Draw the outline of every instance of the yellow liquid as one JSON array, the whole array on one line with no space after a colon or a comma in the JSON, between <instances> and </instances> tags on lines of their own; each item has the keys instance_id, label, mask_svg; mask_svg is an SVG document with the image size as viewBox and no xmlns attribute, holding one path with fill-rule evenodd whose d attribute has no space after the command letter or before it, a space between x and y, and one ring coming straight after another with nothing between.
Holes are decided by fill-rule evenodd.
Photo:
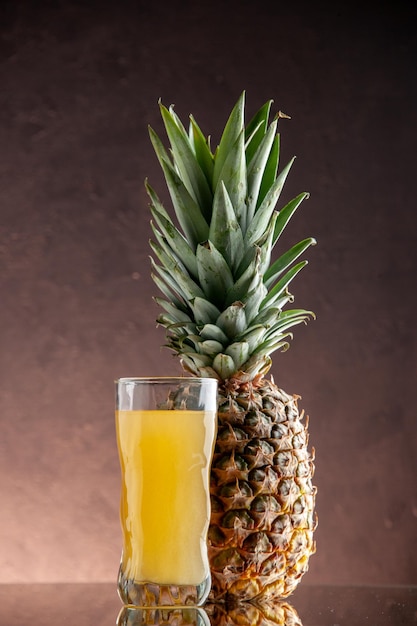
<instances>
[{"instance_id":1,"label":"yellow liquid","mask_svg":"<svg viewBox=\"0 0 417 626\"><path fill-rule=\"evenodd\" d=\"M210 515L209 494L209 473L212 450L214 444L216 419L215 412L203 411L146 410L142 411L116 411L116 424L118 447L122 473L121 516L123 540L122 569L126 578L137 581L148 581L160 584L195 585L201 584L210 572L206 552L206 541Z\"/></svg>"}]
</instances>

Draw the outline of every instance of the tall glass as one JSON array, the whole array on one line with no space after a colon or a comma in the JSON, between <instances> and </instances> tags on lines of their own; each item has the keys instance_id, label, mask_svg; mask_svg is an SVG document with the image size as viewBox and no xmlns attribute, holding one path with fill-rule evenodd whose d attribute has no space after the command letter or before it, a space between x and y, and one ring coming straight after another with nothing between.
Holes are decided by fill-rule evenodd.
<instances>
[{"instance_id":1,"label":"tall glass","mask_svg":"<svg viewBox=\"0 0 417 626\"><path fill-rule=\"evenodd\" d=\"M217 383L213 378L123 378L116 381L116 432L122 478L120 515L122 530L123 547L118 579L118 590L122 603L140 607L201 605L209 594L211 582L207 550L207 535L210 517L209 478L216 431Z\"/></svg>"}]
</instances>

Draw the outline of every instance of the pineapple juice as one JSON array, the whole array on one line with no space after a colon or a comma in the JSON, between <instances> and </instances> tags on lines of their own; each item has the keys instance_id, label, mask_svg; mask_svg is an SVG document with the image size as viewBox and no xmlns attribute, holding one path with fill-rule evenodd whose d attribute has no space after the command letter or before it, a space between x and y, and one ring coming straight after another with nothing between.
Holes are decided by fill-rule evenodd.
<instances>
[{"instance_id":1,"label":"pineapple juice","mask_svg":"<svg viewBox=\"0 0 417 626\"><path fill-rule=\"evenodd\" d=\"M199 584L210 574L205 544L210 516L209 489L209 474L215 436L216 415L214 411L196 410L129 410L116 412L116 431L122 474L121 506L120 511L123 536L122 568L127 579L138 581L149 581L160 584Z\"/></svg>"}]
</instances>

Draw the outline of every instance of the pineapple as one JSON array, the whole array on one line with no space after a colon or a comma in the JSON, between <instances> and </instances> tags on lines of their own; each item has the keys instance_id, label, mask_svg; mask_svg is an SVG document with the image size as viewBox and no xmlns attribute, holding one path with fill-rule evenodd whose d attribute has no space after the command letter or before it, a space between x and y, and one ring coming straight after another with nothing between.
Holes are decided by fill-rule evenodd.
<instances>
[{"instance_id":1,"label":"pineapple","mask_svg":"<svg viewBox=\"0 0 417 626\"><path fill-rule=\"evenodd\" d=\"M313 535L316 524L314 509L316 489L312 484L314 452L308 450L307 420L297 406L298 397L282 391L267 374L271 366L271 352L286 350L292 337L291 328L314 317L311 311L288 307L294 300L287 287L308 261L298 259L316 241L310 236L273 259L272 252L289 220L308 194L303 192L277 211L276 206L293 159L278 173L280 145L277 127L281 112L270 121L271 100L267 102L245 126L245 93L242 93L226 124L215 152L191 115L188 131L172 108L159 105L170 146L169 152L153 129L149 129L151 141L163 171L174 211L172 218L149 183L145 183L150 202L154 238L151 242L153 278L161 294L156 300L163 311L156 321L166 329L167 346L180 358L184 370L193 376L218 378L219 384L218 407L218 433L211 473L212 513L208 541L212 584L211 601L229 604L247 600L264 601L289 596L307 569L310 555L316 550Z\"/></svg>"}]
</instances>

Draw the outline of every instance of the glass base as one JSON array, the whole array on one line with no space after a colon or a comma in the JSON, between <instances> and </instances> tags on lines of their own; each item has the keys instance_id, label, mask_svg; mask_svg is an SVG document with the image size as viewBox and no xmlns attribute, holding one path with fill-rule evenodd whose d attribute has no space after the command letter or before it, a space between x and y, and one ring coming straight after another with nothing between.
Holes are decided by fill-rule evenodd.
<instances>
[{"instance_id":1,"label":"glass base","mask_svg":"<svg viewBox=\"0 0 417 626\"><path fill-rule=\"evenodd\" d=\"M211 587L211 578L210 573L203 582L198 585L191 585L159 584L147 581L138 581L126 578L120 567L118 578L118 593L122 602L133 607L154 607L165 606L169 607L200 606L207 600Z\"/></svg>"},{"instance_id":2,"label":"glass base","mask_svg":"<svg viewBox=\"0 0 417 626\"><path fill-rule=\"evenodd\" d=\"M126 606L121 609L116 622L116 626L210 626L210 621L205 611L201 608L191 608L193 607L183 608L168 607L152 608L142 608Z\"/></svg>"}]
</instances>

